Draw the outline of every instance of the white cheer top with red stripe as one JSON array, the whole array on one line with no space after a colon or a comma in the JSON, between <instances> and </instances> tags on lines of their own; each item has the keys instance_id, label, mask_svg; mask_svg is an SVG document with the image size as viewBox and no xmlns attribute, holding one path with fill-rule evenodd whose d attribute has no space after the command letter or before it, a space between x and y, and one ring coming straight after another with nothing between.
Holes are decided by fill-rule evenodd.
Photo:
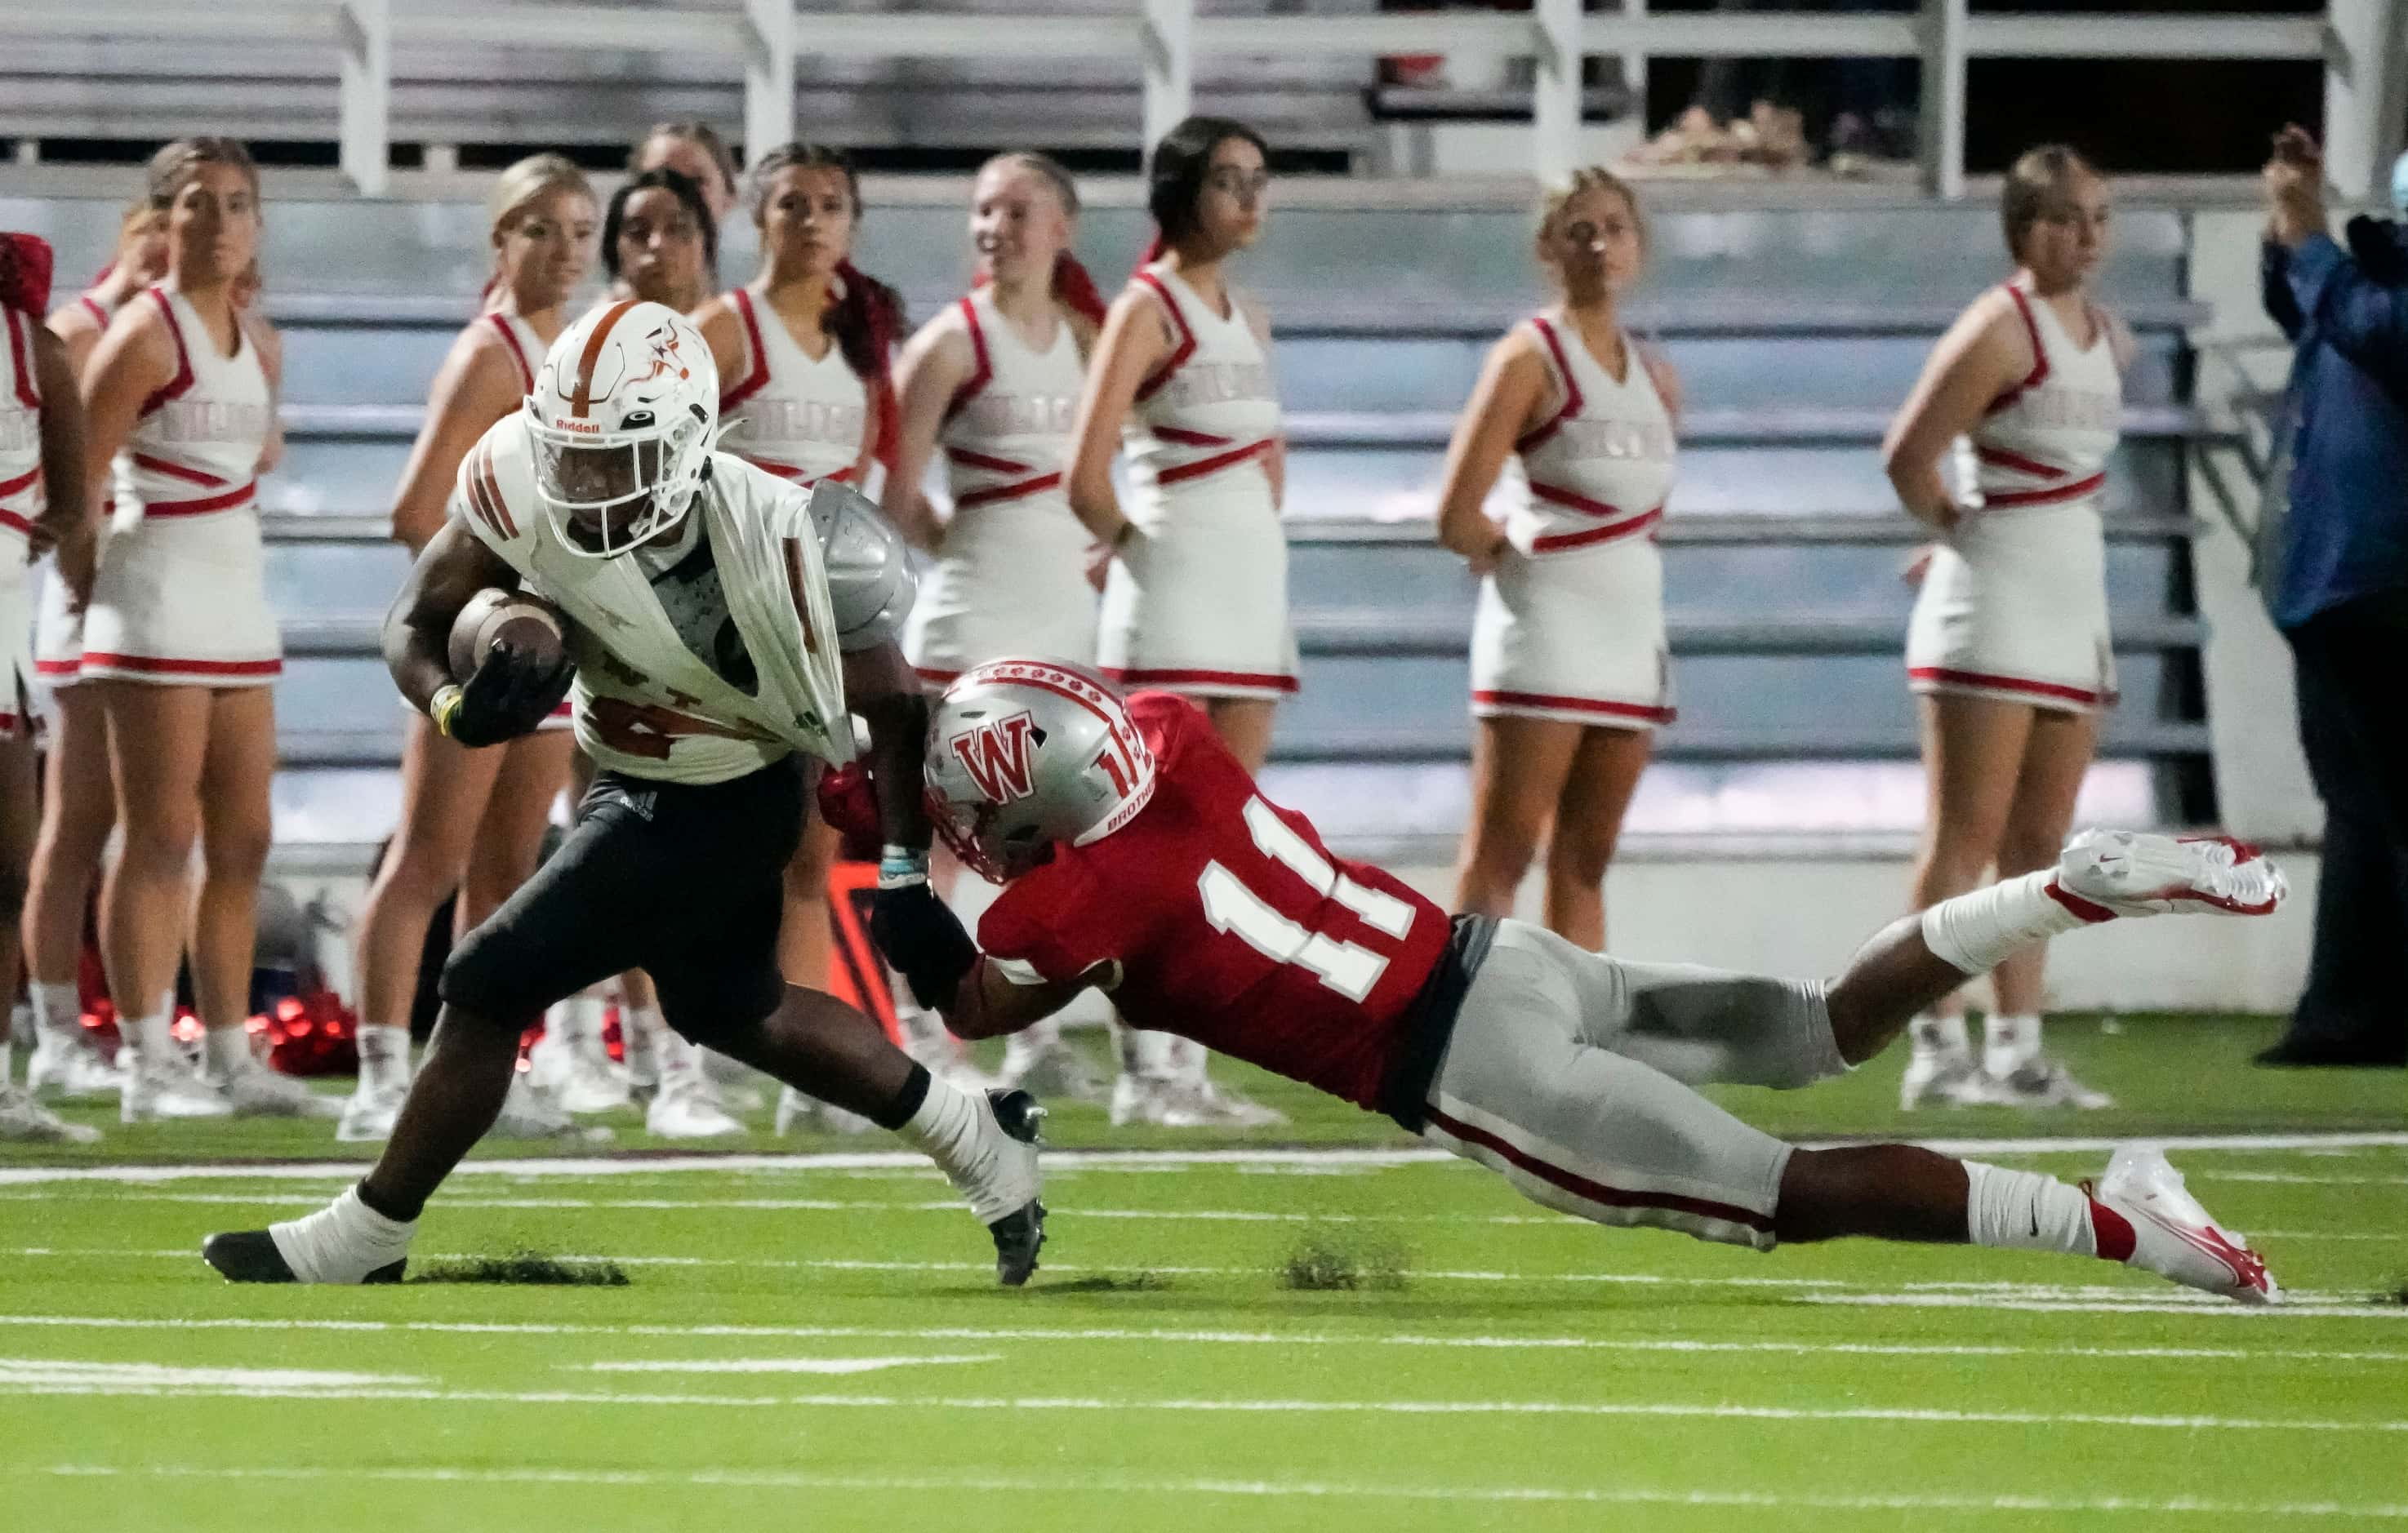
<instances>
[{"instance_id":1,"label":"white cheer top with red stripe","mask_svg":"<svg viewBox=\"0 0 2408 1533\"><path fill-rule=\"evenodd\" d=\"M744 369L740 377L722 380L721 417L730 426L720 447L773 475L807 485L827 476L849 480L861 455L869 405L868 388L851 368L832 336L825 352L816 361L804 352L775 310L749 288L730 292L744 338Z\"/></svg>"},{"instance_id":2,"label":"white cheer top with red stripe","mask_svg":"<svg viewBox=\"0 0 2408 1533\"><path fill-rule=\"evenodd\" d=\"M550 349L523 316L498 310L488 310L474 322L487 327L498 335L514 366L514 373L523 395L533 392L537 371Z\"/></svg>"},{"instance_id":3,"label":"white cheer top with red stripe","mask_svg":"<svg viewBox=\"0 0 2408 1533\"><path fill-rule=\"evenodd\" d=\"M1173 352L1140 384L1124 435L1142 523L1148 502L1175 504L1188 486L1246 485L1255 490L1269 511L1268 481L1259 466L1280 438L1281 411L1267 355L1244 311L1232 300L1226 316L1212 311L1184 280L1166 265L1142 267L1133 279L1160 298L1176 336Z\"/></svg>"},{"instance_id":4,"label":"white cheer top with red stripe","mask_svg":"<svg viewBox=\"0 0 2408 1533\"><path fill-rule=\"evenodd\" d=\"M143 406L135 428L115 460L111 496L85 623L80 675L168 684L226 686L265 684L280 672L280 641L265 590L265 557L254 502L256 469L270 428L271 391L255 347L237 324L233 354L222 354L198 313L180 294L154 286L137 303L157 306L174 347L176 372Z\"/></svg>"},{"instance_id":5,"label":"white cheer top with red stripe","mask_svg":"<svg viewBox=\"0 0 2408 1533\"><path fill-rule=\"evenodd\" d=\"M236 354L220 355L198 314L181 295L154 285L142 299L165 309L176 351L177 371L169 382L146 401L127 445L115 459L111 498L113 511L137 505L144 519L235 512L252 506L255 473L268 433L272 394L255 349L238 328Z\"/></svg>"},{"instance_id":6,"label":"white cheer top with red stripe","mask_svg":"<svg viewBox=\"0 0 2408 1533\"><path fill-rule=\"evenodd\" d=\"M1660 521L1674 474L1674 426L1634 343L1625 337L1626 375L1618 381L1606 372L1573 328L1557 316L1539 315L1530 320L1560 403L1553 415L1515 444L1527 492L1509 512L1506 532L1514 548L1526 554L1546 554L1636 537L1652 532Z\"/></svg>"},{"instance_id":7,"label":"white cheer top with red stripe","mask_svg":"<svg viewBox=\"0 0 2408 1533\"><path fill-rule=\"evenodd\" d=\"M35 334L42 322L13 308L0 308L7 329L5 356L0 356L0 581L22 578L25 539L45 504L41 452L41 398L35 358Z\"/></svg>"},{"instance_id":8,"label":"white cheer top with red stripe","mask_svg":"<svg viewBox=\"0 0 2408 1533\"><path fill-rule=\"evenodd\" d=\"M1062 475L1084 371L1075 335L1066 318L1057 320L1055 337L1044 351L1033 350L983 290L959 300L958 310L972 350L973 372L953 395L939 434L953 506L934 568L924 583L906 638L906 652L925 679L940 682L987 660L1019 655L1089 663L1094 656L1095 598L1083 574L1090 536L1069 509Z\"/></svg>"},{"instance_id":9,"label":"white cheer top with red stripe","mask_svg":"<svg viewBox=\"0 0 2408 1533\"><path fill-rule=\"evenodd\" d=\"M2094 497L2104 484L2106 464L2119 442L2122 405L2120 372L2104 314L2088 308L2094 340L2086 351L2077 346L2051 305L2011 284L2005 288L2030 341L2036 363L2022 382L1994 402L1967 441L1971 480L1986 512L2010 511L2028 507L2064 504Z\"/></svg>"}]
</instances>

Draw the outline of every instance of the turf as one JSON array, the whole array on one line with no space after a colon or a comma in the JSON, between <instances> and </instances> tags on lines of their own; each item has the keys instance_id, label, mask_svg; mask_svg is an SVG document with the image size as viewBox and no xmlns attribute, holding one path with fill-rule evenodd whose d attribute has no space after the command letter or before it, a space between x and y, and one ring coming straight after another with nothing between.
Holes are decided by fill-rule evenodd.
<instances>
[{"instance_id":1,"label":"turf","mask_svg":"<svg viewBox=\"0 0 2408 1533\"><path fill-rule=\"evenodd\" d=\"M482 1156L429 1211L413 1265L546 1279L615 1263L626 1287L493 1282L306 1292L223 1286L193 1254L202 1234L301 1212L342 1185L341 1172L224 1164L231 1157L335 1159L326 1125L203 1125L116 1135L95 1153L0 1152L0 1480L11 1526L107 1529L571 1530L759 1525L823 1529L1123 1529L1172 1522L1256 1529L2368 1527L2408 1522L2408 1148L2399 1072L2259 1074L2243 1063L2265 1024L2128 1020L2119 1032L2053 1024L2053 1043L2127 1106L2113 1114L1918 1114L1923 1136L2230 1132L2241 1143L2175 1153L2203 1201L2258 1241L2299 1303L2267 1312L2206 1303L2122 1268L2037 1255L1844 1243L1760 1256L1649 1231L1604 1231L1526 1206L1474 1168L1418 1156L1378 1121L1247 1079L1299 1122L1271 1136L1327 1151L1244 1160L1057 1156L1045 1268L1025 1291L996 1290L985 1239L931 1172L898 1162L719 1167L693 1158L592 1168ZM1733 1106L1787 1133L1834 1137L1895 1130L1895 1061L1786 1098L1734 1093ZM1111 1133L1094 1109L1066 1106L1050 1125L1057 1142L1226 1150L1230 1136ZM42 1161L204 1162L207 1174L102 1181L25 1181ZM2104 1163L2099 1150L2027 1144L1988 1157L2079 1177ZM2246 1137L2368 1127L2391 1135L2303 1146ZM785 1149L883 1150L885 1142L816 1139ZM628 1116L622 1148L650 1148Z\"/></svg>"}]
</instances>

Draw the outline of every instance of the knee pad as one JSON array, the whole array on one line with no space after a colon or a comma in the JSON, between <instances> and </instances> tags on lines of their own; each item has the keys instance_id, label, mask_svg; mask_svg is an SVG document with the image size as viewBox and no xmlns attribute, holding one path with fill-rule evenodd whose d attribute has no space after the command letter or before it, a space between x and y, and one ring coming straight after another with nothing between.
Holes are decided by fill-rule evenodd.
<instances>
[{"instance_id":1,"label":"knee pad","mask_svg":"<svg viewBox=\"0 0 2408 1533\"><path fill-rule=\"evenodd\" d=\"M489 929L481 927L464 938L450 953L438 980L437 996L453 1011L496 1025L521 1028L531 1024L557 996L533 994L525 982L523 967L509 961L506 943L495 942Z\"/></svg>"}]
</instances>

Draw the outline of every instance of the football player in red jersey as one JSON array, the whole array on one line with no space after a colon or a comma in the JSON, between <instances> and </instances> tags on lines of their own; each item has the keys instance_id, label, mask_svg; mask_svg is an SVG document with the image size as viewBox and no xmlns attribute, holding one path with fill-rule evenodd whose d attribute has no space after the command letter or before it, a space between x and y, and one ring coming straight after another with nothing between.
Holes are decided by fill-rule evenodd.
<instances>
[{"instance_id":1,"label":"football player in red jersey","mask_svg":"<svg viewBox=\"0 0 2408 1533\"><path fill-rule=\"evenodd\" d=\"M1886 1047L1919 1010L2026 945L2096 922L2179 910L2270 913L2286 893L2282 874L2235 841L2092 832L2074 838L2055 867L1946 900L1882 930L1828 983L1618 961L1515 920L1448 915L1389 873L1333 856L1305 817L1271 804L1191 703L1163 693L1124 697L1094 672L1050 661L997 660L962 675L934 709L924 765L932 812L964 862L1004 885L975 942L922 882L890 858L872 923L879 940L921 997L966 1039L1010 1034L1099 987L1134 1024L1174 1032L1338 1096L1496 1171L1534 1202L1606 1224L1653 1225L1755 1248L1846 1236L2050 1250L2124 1262L2212 1293L2263 1303L2277 1294L2261 1259L2207 1216L2157 1153L2127 1146L2094 1188L1894 1144L1800 1150L1754 1129L1691 1089L1711 1081L1790 1088L1845 1072ZM859 823L843 802L832 802L833 822Z\"/></svg>"}]
</instances>

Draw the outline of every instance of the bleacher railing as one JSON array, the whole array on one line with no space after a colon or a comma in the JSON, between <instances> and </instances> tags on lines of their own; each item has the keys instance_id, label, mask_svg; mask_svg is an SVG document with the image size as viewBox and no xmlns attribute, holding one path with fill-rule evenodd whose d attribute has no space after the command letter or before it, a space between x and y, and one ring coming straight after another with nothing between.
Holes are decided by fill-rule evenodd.
<instances>
[{"instance_id":1,"label":"bleacher railing","mask_svg":"<svg viewBox=\"0 0 2408 1533\"><path fill-rule=\"evenodd\" d=\"M2347 199L2372 198L2401 144L2402 0L2333 0L2323 16L1973 13L1968 0L1921 0L1914 13L1648 13L1645 0L1625 0L1619 13L1583 14L1582 0L1535 0L1526 13L1477 10L1381 14L1200 15L1196 0L1130 0L1125 16L920 11L855 14L795 8L787 0L746 0L728 10L671 10L628 4L559 5L504 0L470 7L423 0L265 0L241 6L158 4L158 0L0 0L0 36L73 37L108 44L201 38L324 39L338 79L340 166L363 193L381 194L387 179L395 43L493 44L495 68L506 73L512 47L721 57L744 77L744 142L764 147L793 137L797 56L974 60L1016 57L1137 59L1143 73L1142 140L1149 143L1189 112L1197 57L1377 56L1468 50L1534 59L1528 169L1541 180L1557 179L1581 160L1584 58L1620 57L1628 81L1642 90L1647 57L1912 57L1922 65L1920 170L1926 190L1945 199L1963 195L1968 60L1981 58L2316 60L2324 64L2326 162L2335 188Z\"/></svg>"}]
</instances>

